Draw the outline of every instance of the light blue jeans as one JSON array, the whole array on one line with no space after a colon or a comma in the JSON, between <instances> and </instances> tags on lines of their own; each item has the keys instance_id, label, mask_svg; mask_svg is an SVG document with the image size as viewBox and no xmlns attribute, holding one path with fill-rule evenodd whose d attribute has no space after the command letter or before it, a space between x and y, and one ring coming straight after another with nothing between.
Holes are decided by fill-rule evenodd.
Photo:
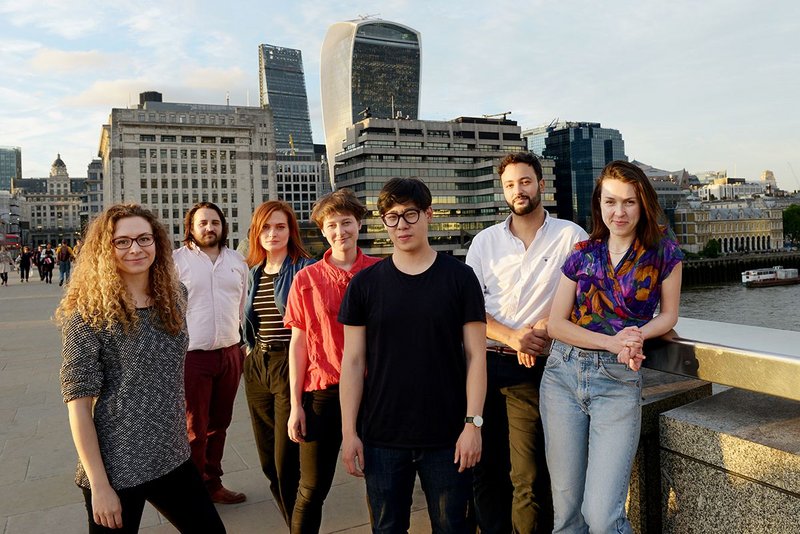
<instances>
[{"instance_id":1,"label":"light blue jeans","mask_svg":"<svg viewBox=\"0 0 800 534\"><path fill-rule=\"evenodd\" d=\"M540 390L542 423L544 427L546 456L551 479L555 519L553 533L633 533L626 515L625 504L633 459L638 445L641 422L641 371L635 372L617 361L617 356L609 352L584 350L555 340L545 368Z\"/></svg>"}]
</instances>

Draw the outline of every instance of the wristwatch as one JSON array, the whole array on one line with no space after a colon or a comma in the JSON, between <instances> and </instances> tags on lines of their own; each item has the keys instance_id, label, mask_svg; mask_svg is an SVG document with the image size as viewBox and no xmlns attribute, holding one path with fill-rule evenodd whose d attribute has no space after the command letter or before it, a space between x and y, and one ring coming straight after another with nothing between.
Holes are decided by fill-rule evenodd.
<instances>
[{"instance_id":1,"label":"wristwatch","mask_svg":"<svg viewBox=\"0 0 800 534\"><path fill-rule=\"evenodd\" d=\"M481 415L476 415L474 416L469 416L465 417L465 421L464 419L465 424L470 423L474 425L474 426L478 428L482 427L484 421Z\"/></svg>"}]
</instances>

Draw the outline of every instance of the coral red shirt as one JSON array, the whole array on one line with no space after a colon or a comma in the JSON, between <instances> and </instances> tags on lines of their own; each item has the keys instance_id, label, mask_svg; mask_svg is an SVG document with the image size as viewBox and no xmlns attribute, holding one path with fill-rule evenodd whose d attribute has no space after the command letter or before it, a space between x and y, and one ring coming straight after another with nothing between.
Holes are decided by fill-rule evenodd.
<instances>
[{"instance_id":1,"label":"coral red shirt","mask_svg":"<svg viewBox=\"0 0 800 534\"><path fill-rule=\"evenodd\" d=\"M337 319L341 303L348 285L353 276L363 269L380 261L382 259L365 255L358 248L356 260L350 270L346 271L330 263L331 249L325 252L324 259L299 271L295 277L289 293L284 320L285 326L301 329L306 333L307 355L307 367L302 391L313 391L322 390L339 383L344 342L343 326Z\"/></svg>"}]
</instances>

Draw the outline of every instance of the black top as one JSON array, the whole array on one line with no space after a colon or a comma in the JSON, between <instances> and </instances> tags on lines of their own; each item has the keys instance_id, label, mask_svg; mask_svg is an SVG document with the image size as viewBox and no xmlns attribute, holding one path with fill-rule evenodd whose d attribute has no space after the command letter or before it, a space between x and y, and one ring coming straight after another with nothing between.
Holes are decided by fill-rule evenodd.
<instances>
[{"instance_id":1,"label":"black top","mask_svg":"<svg viewBox=\"0 0 800 534\"><path fill-rule=\"evenodd\" d=\"M337 319L345 325L366 326L366 357L367 369L361 406L361 423L360 434L365 443L374 446L402 448L438 448L454 446L463 428L466 411L466 363L463 347L463 325L469 322L485 322L485 311L482 290L472 269L450 256L439 253L431 268L418 275L408 275L398 270L390 258L358 273L350 283Z\"/></svg>"}]
</instances>

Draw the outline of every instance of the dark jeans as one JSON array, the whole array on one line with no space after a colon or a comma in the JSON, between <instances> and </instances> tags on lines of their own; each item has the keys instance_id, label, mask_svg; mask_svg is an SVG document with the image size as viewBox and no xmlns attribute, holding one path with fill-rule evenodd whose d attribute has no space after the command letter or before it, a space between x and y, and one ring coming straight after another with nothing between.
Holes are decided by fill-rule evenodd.
<instances>
[{"instance_id":1,"label":"dark jeans","mask_svg":"<svg viewBox=\"0 0 800 534\"><path fill-rule=\"evenodd\" d=\"M45 283L52 283L53 271L54 268L52 264L51 265L43 267L44 279Z\"/></svg>"},{"instance_id":2,"label":"dark jeans","mask_svg":"<svg viewBox=\"0 0 800 534\"><path fill-rule=\"evenodd\" d=\"M306 421L306 431L305 442L300 444L300 481L292 519L292 533L318 533L320 528L323 504L332 485L342 440L341 427L341 414L338 385L324 390L303 393L303 405Z\"/></svg>"},{"instance_id":3,"label":"dark jeans","mask_svg":"<svg viewBox=\"0 0 800 534\"><path fill-rule=\"evenodd\" d=\"M223 473L221 465L228 426L231 422L234 402L242 373L242 353L238 344L225 348L208 351L187 351L185 366L185 379L187 426L192 459L201 474L210 494L222 487L221 477Z\"/></svg>"},{"instance_id":4,"label":"dark jeans","mask_svg":"<svg viewBox=\"0 0 800 534\"><path fill-rule=\"evenodd\" d=\"M70 274L71 266L71 261L59 261L60 283L68 282Z\"/></svg>"},{"instance_id":5,"label":"dark jeans","mask_svg":"<svg viewBox=\"0 0 800 534\"><path fill-rule=\"evenodd\" d=\"M270 488L276 503L287 525L291 527L291 517L295 504L300 476L299 461L299 446L289 439L287 426L290 409L288 374L288 343L282 350L265 352L258 346L245 358L244 369L244 376L247 400L250 411L255 440L263 472L270 482Z\"/></svg>"},{"instance_id":6,"label":"dark jeans","mask_svg":"<svg viewBox=\"0 0 800 534\"><path fill-rule=\"evenodd\" d=\"M110 533L121 534L138 532L144 507L145 501L149 502L182 533L225 533L225 528L192 461L188 460L179 467L159 478L134 487L118 490L117 494L121 503L123 527L119 529L112 529L96 524L93 518L91 490L82 488L87 509L90 534L101 533Z\"/></svg>"},{"instance_id":7,"label":"dark jeans","mask_svg":"<svg viewBox=\"0 0 800 534\"><path fill-rule=\"evenodd\" d=\"M21 263L20 268L20 273L21 281L28 281L29 277L30 269L30 265L22 265Z\"/></svg>"},{"instance_id":8,"label":"dark jeans","mask_svg":"<svg viewBox=\"0 0 800 534\"><path fill-rule=\"evenodd\" d=\"M366 481L367 495L373 534L407 533L410 523L410 512L415 479L418 473L425 494L431 525L431 530L434 534L467 533L466 519L471 480L471 471L458 473L458 464L454 464L455 447L440 449L409 449L381 448L364 445L364 470Z\"/></svg>"},{"instance_id":9,"label":"dark jeans","mask_svg":"<svg viewBox=\"0 0 800 534\"><path fill-rule=\"evenodd\" d=\"M482 534L499 533L548 533L552 531L553 521L552 495L545 457L544 437L539 408L539 386L545 362L545 358L537 358L537 363L531 370L519 365L515 356L499 354L493 351L487 351L487 392L484 408L485 423L482 429L482 459L475 469L473 486L477 518Z\"/></svg>"}]
</instances>

